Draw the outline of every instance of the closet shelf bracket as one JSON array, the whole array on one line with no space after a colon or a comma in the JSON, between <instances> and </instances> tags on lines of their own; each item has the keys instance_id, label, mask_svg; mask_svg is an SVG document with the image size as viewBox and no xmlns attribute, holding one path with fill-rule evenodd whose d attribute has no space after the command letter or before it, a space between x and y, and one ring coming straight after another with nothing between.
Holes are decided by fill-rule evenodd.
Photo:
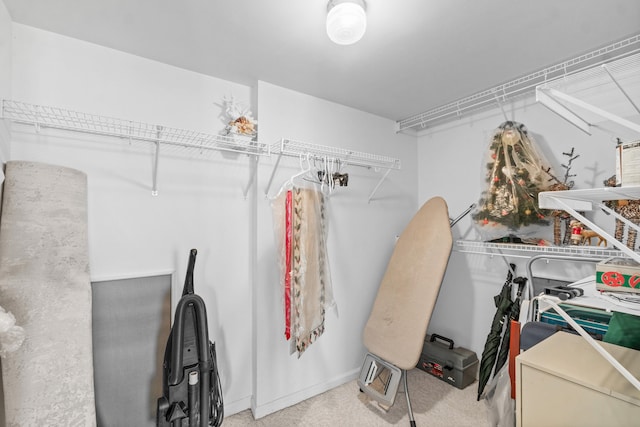
<instances>
[{"instance_id":1,"label":"closet shelf bracket","mask_svg":"<svg viewBox=\"0 0 640 427\"><path fill-rule=\"evenodd\" d=\"M370 194L368 198L368 203L370 203L370 202L377 191L383 182L387 177L391 171L391 169L387 169Z\"/></svg>"},{"instance_id":2,"label":"closet shelf bracket","mask_svg":"<svg viewBox=\"0 0 640 427\"><path fill-rule=\"evenodd\" d=\"M560 103L558 100L562 100L568 103L582 108L608 120L619 124L640 134L640 125L594 106L588 103L573 97L558 90L550 88L546 89L540 88L536 88L536 101L539 102L549 109L588 134L591 135L590 129L591 125L568 108Z\"/></svg>"},{"instance_id":3,"label":"closet shelf bracket","mask_svg":"<svg viewBox=\"0 0 640 427\"><path fill-rule=\"evenodd\" d=\"M250 189L254 182L257 171L258 164L258 159L259 158L255 157L252 159L250 159L250 173L249 180L247 185L243 190L243 195L245 200L247 199L248 193Z\"/></svg>"},{"instance_id":4,"label":"closet shelf bracket","mask_svg":"<svg viewBox=\"0 0 640 427\"><path fill-rule=\"evenodd\" d=\"M157 130L157 139L154 144L155 145L154 160L153 168L152 185L152 196L158 196L157 185L157 177L159 158L160 147L160 143L162 127L158 125Z\"/></svg>"},{"instance_id":5,"label":"closet shelf bracket","mask_svg":"<svg viewBox=\"0 0 640 427\"><path fill-rule=\"evenodd\" d=\"M275 174L283 155L283 151L280 151L277 158L273 168L265 190L265 196L268 196L269 191L273 181Z\"/></svg>"},{"instance_id":6,"label":"closet shelf bracket","mask_svg":"<svg viewBox=\"0 0 640 427\"><path fill-rule=\"evenodd\" d=\"M602 65L551 81L547 81L535 87L536 101L540 103L587 134L591 135L590 129L593 125L578 115L574 109L578 108L585 114L594 114L600 118L613 122L640 134L640 125L623 117L628 115L627 112L620 111L615 114L610 111L599 108L584 100L587 96L609 89L619 92L629 104L636 114L640 113L640 109L623 86L623 81L633 87L636 83L638 70L640 69L640 53L635 53L626 57ZM577 93L581 95L581 99L576 98Z\"/></svg>"}]
</instances>

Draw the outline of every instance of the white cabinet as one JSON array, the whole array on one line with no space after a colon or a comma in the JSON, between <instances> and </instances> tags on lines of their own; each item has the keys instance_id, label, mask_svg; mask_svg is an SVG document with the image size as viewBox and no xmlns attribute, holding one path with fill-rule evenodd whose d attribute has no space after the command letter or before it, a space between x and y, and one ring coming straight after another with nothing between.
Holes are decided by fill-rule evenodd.
<instances>
[{"instance_id":1,"label":"white cabinet","mask_svg":"<svg viewBox=\"0 0 640 427\"><path fill-rule=\"evenodd\" d=\"M638 425L640 418L640 391L631 384L592 347L581 337L563 332L558 332L516 357L516 413L517 427L537 426L579 426L583 427L622 426ZM640 377L640 351L602 342L603 347L633 374Z\"/></svg>"}]
</instances>

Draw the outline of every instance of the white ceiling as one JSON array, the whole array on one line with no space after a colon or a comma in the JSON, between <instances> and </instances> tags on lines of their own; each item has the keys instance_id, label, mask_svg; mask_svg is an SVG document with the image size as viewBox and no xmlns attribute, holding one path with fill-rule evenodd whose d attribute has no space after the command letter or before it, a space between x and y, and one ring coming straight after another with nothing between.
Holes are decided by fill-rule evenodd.
<instances>
[{"instance_id":1,"label":"white ceiling","mask_svg":"<svg viewBox=\"0 0 640 427\"><path fill-rule=\"evenodd\" d=\"M405 118L634 35L640 32L640 0L367 0L368 29L363 39L353 46L338 46L329 41L325 31L326 0L0 0L5 3L13 21L87 41L201 73L251 86L261 80L352 107L394 120Z\"/></svg>"}]
</instances>

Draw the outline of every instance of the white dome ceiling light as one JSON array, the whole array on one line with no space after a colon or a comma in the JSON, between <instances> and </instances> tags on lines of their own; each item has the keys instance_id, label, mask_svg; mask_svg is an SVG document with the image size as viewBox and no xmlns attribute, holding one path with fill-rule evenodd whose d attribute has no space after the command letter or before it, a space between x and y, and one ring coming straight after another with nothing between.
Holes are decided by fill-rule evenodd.
<instances>
[{"instance_id":1,"label":"white dome ceiling light","mask_svg":"<svg viewBox=\"0 0 640 427\"><path fill-rule=\"evenodd\" d=\"M341 45L348 45L353 44L360 40L366 31L366 6L364 0L330 0L327 7L328 14L327 15L326 27L329 38L335 43Z\"/></svg>"}]
</instances>

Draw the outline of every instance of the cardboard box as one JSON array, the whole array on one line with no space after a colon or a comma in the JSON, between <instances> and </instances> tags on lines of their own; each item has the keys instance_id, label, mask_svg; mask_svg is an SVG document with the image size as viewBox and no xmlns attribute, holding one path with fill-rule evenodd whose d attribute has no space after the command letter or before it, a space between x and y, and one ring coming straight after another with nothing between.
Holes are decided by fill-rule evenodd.
<instances>
[{"instance_id":1,"label":"cardboard box","mask_svg":"<svg viewBox=\"0 0 640 427\"><path fill-rule=\"evenodd\" d=\"M614 292L629 292L640 293L640 264L631 259L614 257L600 262L596 265L596 289L599 290Z\"/></svg>"}]
</instances>

